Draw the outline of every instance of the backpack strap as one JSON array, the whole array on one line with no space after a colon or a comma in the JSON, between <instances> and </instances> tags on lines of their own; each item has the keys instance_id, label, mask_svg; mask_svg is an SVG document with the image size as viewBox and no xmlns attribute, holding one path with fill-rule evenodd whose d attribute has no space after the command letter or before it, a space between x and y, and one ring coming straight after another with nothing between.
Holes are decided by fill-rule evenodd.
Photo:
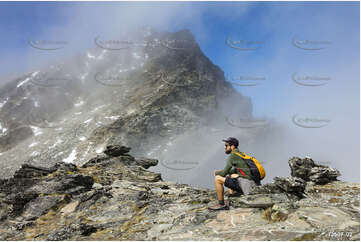
<instances>
[{"instance_id":1,"label":"backpack strap","mask_svg":"<svg viewBox=\"0 0 361 242\"><path fill-rule=\"evenodd\" d=\"M245 172L240 168L236 168L242 175L244 178L246 176ZM244 158L240 153L236 152L233 153L241 157L242 158Z\"/></svg>"},{"instance_id":2,"label":"backpack strap","mask_svg":"<svg viewBox=\"0 0 361 242\"><path fill-rule=\"evenodd\" d=\"M242 154L237 152L233 152L233 153L242 158L245 159L244 153L242 156Z\"/></svg>"},{"instance_id":3,"label":"backpack strap","mask_svg":"<svg viewBox=\"0 0 361 242\"><path fill-rule=\"evenodd\" d=\"M239 170L244 177L245 175L244 171L240 168L237 168L238 172Z\"/></svg>"}]
</instances>

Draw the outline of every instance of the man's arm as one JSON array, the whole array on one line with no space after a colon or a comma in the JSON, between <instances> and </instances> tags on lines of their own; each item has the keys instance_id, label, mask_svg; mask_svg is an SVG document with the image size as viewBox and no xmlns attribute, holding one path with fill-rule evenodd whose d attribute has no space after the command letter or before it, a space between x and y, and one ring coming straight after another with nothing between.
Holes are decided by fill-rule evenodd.
<instances>
[{"instance_id":1,"label":"man's arm","mask_svg":"<svg viewBox=\"0 0 361 242\"><path fill-rule=\"evenodd\" d=\"M222 170L215 170L214 172L214 176L216 176L216 173Z\"/></svg>"},{"instance_id":2,"label":"man's arm","mask_svg":"<svg viewBox=\"0 0 361 242\"><path fill-rule=\"evenodd\" d=\"M217 171L216 170L215 175L219 175L223 177L225 177L229 172L232 167L231 161L231 157L230 156L225 167L223 170Z\"/></svg>"}]
</instances>

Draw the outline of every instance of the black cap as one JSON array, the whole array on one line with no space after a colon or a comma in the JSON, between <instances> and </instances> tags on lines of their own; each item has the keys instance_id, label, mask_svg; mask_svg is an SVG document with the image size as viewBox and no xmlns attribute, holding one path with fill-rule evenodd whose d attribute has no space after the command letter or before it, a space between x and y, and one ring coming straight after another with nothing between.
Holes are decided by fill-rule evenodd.
<instances>
[{"instance_id":1,"label":"black cap","mask_svg":"<svg viewBox=\"0 0 361 242\"><path fill-rule=\"evenodd\" d=\"M231 145L235 145L233 146L238 147L239 143L239 142L236 138L232 137L230 137L225 140L221 140L228 143Z\"/></svg>"}]
</instances>

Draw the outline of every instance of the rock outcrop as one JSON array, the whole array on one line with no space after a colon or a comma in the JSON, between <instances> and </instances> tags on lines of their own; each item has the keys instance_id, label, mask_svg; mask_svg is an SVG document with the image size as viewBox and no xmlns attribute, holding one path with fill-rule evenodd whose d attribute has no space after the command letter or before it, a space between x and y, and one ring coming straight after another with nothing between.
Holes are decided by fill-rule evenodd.
<instances>
[{"instance_id":1,"label":"rock outcrop","mask_svg":"<svg viewBox=\"0 0 361 242\"><path fill-rule=\"evenodd\" d=\"M307 158L301 159L297 157L294 157L289 160L289 165L291 169L291 174L292 176L301 178L306 181L310 181L315 183L316 184L325 184L336 180L337 177L340 176L340 172L337 170L324 165L321 165L314 162L311 158Z\"/></svg>"},{"instance_id":2,"label":"rock outcrop","mask_svg":"<svg viewBox=\"0 0 361 242\"><path fill-rule=\"evenodd\" d=\"M273 182L256 187L249 195L230 198L231 210L214 212L208 211L207 207L217 200L214 190L195 188L185 184L163 181L160 174L148 171L148 167L157 165L157 160L144 158L135 158L128 154L130 148L116 145L107 147L103 154L97 156L81 166L60 162L49 168L46 168L25 164L10 179L0 180L0 240L356 240L360 240L359 184L337 181L337 170L325 167L320 168L316 163L307 158L303 159L295 157L288 162L293 173L289 178L275 177Z\"/></svg>"}]
</instances>

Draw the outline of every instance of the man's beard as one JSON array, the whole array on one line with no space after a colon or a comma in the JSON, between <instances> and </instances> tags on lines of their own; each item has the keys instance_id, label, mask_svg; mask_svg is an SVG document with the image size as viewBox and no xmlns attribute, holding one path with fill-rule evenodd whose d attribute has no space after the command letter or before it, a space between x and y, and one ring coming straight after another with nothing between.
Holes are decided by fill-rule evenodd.
<instances>
[{"instance_id":1,"label":"man's beard","mask_svg":"<svg viewBox=\"0 0 361 242\"><path fill-rule=\"evenodd\" d=\"M229 154L233 151L230 150L226 150L225 153L227 154Z\"/></svg>"}]
</instances>

